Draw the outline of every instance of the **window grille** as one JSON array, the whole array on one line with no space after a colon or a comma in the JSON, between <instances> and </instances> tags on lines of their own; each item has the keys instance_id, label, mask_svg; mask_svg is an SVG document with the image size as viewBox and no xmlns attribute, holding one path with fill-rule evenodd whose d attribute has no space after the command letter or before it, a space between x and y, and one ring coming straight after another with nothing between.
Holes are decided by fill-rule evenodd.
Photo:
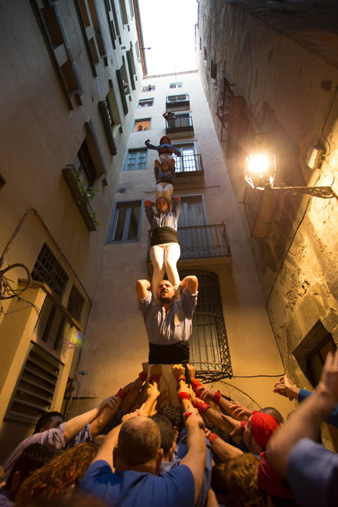
<instances>
[{"instance_id":1,"label":"window grille","mask_svg":"<svg viewBox=\"0 0 338 507\"><path fill-rule=\"evenodd\" d=\"M182 94L184 95L180 95L168 96L167 99L170 102L175 102L184 101L188 100L188 95L186 94Z\"/></svg>"},{"instance_id":2,"label":"window grille","mask_svg":"<svg viewBox=\"0 0 338 507\"><path fill-rule=\"evenodd\" d=\"M196 367L198 377L210 382L218 380L222 378L232 377L232 368L225 324L217 274L209 272L195 272L194 274L198 277L199 285L198 303L193 316L193 331L190 340L190 363ZM181 274L182 280L185 274Z\"/></svg>"},{"instance_id":3,"label":"window grille","mask_svg":"<svg viewBox=\"0 0 338 507\"><path fill-rule=\"evenodd\" d=\"M69 278L45 243L40 252L32 271L32 279L46 283L57 297L61 300L65 290L68 279Z\"/></svg>"}]
</instances>

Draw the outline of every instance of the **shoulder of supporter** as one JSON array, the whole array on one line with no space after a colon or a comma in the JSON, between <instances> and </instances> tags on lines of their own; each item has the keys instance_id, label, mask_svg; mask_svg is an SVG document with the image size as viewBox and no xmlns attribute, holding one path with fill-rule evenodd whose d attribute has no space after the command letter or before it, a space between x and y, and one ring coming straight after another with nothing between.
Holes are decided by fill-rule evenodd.
<instances>
[{"instance_id":1,"label":"shoulder of supporter","mask_svg":"<svg viewBox=\"0 0 338 507\"><path fill-rule=\"evenodd\" d=\"M9 475L11 469L15 461L25 448L32 444L37 443L44 445L49 444L53 446L57 449L65 448L64 432L66 423L61 423L57 428L53 428L40 433L33 434L17 445L17 446L13 451L8 457L3 464L3 468L5 473L5 479L7 479Z\"/></svg>"},{"instance_id":2,"label":"shoulder of supporter","mask_svg":"<svg viewBox=\"0 0 338 507\"><path fill-rule=\"evenodd\" d=\"M296 498L301 505L305 505L309 507L318 507L319 504L323 507L336 505L338 494L338 455L330 451L319 444L307 438L302 438L294 447L289 457L287 467L287 475L288 481Z\"/></svg>"},{"instance_id":3,"label":"shoulder of supporter","mask_svg":"<svg viewBox=\"0 0 338 507\"><path fill-rule=\"evenodd\" d=\"M142 308L149 306L153 303L151 291L148 291L148 293L146 297L143 299L144 300L138 301L138 306L142 311Z\"/></svg>"}]
</instances>

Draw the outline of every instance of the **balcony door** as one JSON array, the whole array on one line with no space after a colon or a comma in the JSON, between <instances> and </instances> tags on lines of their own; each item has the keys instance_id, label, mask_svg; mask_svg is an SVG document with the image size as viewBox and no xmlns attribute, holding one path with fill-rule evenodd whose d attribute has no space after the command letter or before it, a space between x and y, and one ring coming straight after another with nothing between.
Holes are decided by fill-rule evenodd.
<instances>
[{"instance_id":1,"label":"balcony door","mask_svg":"<svg viewBox=\"0 0 338 507\"><path fill-rule=\"evenodd\" d=\"M178 144L174 143L175 147L181 152L181 157L177 157L176 155L172 155L175 160L175 170L177 173L198 171L199 170L197 158L196 154L195 143L190 143Z\"/></svg>"},{"instance_id":2,"label":"balcony door","mask_svg":"<svg viewBox=\"0 0 338 507\"><path fill-rule=\"evenodd\" d=\"M181 258L196 258L209 256L208 254L212 252L212 248L207 225L206 215L203 197L202 195L196 195L192 196L181 196L182 206L181 213L179 218L178 227L178 238L181 248Z\"/></svg>"}]
</instances>

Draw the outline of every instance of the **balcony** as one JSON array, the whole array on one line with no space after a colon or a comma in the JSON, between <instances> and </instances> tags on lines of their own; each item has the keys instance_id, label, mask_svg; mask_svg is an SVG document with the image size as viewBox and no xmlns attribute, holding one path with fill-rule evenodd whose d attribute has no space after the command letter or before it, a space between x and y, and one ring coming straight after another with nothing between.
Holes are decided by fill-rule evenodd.
<instances>
[{"instance_id":1,"label":"balcony","mask_svg":"<svg viewBox=\"0 0 338 507\"><path fill-rule=\"evenodd\" d=\"M177 133L181 138L184 134L187 136L193 136L194 132L193 126L192 117L190 113L182 113L180 114L176 114L169 119L165 119L166 125L166 133L174 138Z\"/></svg>"},{"instance_id":2,"label":"balcony","mask_svg":"<svg viewBox=\"0 0 338 507\"><path fill-rule=\"evenodd\" d=\"M203 166L202 157L200 154L193 154L189 155L184 155L180 157L175 158L176 165L175 168L175 176L174 185L176 189L180 189L189 188L192 183L200 185L204 185L204 170Z\"/></svg>"},{"instance_id":3,"label":"balcony","mask_svg":"<svg viewBox=\"0 0 338 507\"><path fill-rule=\"evenodd\" d=\"M214 272L227 271L231 271L231 253L224 223L217 225L207 225L184 227L178 227L178 239L181 249L181 255L178 264L178 269L182 270L193 269L191 270L202 269L211 270ZM149 230L149 237L147 263L148 272L152 275L152 265L149 256L151 233Z\"/></svg>"},{"instance_id":4,"label":"balcony","mask_svg":"<svg viewBox=\"0 0 338 507\"><path fill-rule=\"evenodd\" d=\"M180 94L182 95L177 95L167 96L166 99L166 109L168 110L173 109L177 110L182 109L188 109L190 108L190 104L189 95L187 94Z\"/></svg>"},{"instance_id":5,"label":"balcony","mask_svg":"<svg viewBox=\"0 0 338 507\"><path fill-rule=\"evenodd\" d=\"M67 165L62 171L63 176L70 190L73 197L75 203L78 208L85 223L89 232L96 231L98 223L96 217L96 213L92 209L90 205L89 200L87 196L87 190L83 186L79 178L73 165Z\"/></svg>"}]
</instances>

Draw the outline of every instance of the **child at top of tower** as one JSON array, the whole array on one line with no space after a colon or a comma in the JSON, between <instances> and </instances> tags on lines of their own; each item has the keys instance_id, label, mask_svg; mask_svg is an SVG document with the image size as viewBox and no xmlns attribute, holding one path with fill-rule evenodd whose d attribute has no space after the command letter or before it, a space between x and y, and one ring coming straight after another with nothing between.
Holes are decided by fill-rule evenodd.
<instances>
[{"instance_id":1,"label":"child at top of tower","mask_svg":"<svg viewBox=\"0 0 338 507\"><path fill-rule=\"evenodd\" d=\"M145 143L148 149L158 150L160 161L156 160L154 169L156 182L155 191L156 189L156 202L160 197L164 197L168 202L170 204L173 191L173 181L175 173L175 161L172 157L173 152L180 157L180 153L171 143L169 136L163 136L160 141L160 146L155 146L151 144L149 138Z\"/></svg>"},{"instance_id":2,"label":"child at top of tower","mask_svg":"<svg viewBox=\"0 0 338 507\"><path fill-rule=\"evenodd\" d=\"M167 136L163 136L160 140L160 144L157 146L155 146L150 143L150 139L144 142L148 149L157 150L158 152L161 163L164 162L168 161L170 164L170 161L174 159L172 159L172 155L174 152L177 156L181 155L180 151L175 148L171 143L171 139Z\"/></svg>"}]
</instances>

